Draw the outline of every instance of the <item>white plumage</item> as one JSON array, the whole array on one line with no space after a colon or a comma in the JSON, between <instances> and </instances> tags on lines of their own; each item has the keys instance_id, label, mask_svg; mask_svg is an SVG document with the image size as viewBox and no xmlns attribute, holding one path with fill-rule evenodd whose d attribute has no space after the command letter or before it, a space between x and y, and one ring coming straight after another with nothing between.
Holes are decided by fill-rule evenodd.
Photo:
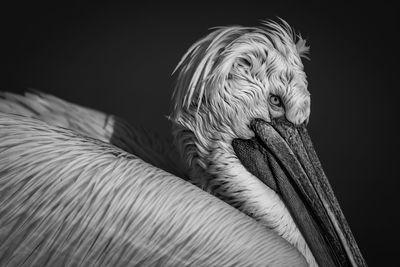
<instances>
[{"instance_id":1,"label":"white plumage","mask_svg":"<svg viewBox=\"0 0 400 267\"><path fill-rule=\"evenodd\" d=\"M132 265L151 266L155 265L166 266L190 265L197 266L239 266L262 265L269 261L273 264L290 266L301 261L298 254L283 240L267 231L246 216L192 185L113 146L66 129L49 125L44 122L16 115L0 114L0 131L0 189L0 261L2 266L127 266ZM279 251L283 258L270 257Z\"/></svg>"}]
</instances>

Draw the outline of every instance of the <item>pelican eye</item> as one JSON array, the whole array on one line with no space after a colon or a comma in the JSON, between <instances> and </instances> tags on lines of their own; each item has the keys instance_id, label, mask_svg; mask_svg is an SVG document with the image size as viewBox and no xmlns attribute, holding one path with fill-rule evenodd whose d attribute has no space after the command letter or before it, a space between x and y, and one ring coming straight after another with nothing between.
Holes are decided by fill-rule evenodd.
<instances>
[{"instance_id":1,"label":"pelican eye","mask_svg":"<svg viewBox=\"0 0 400 267\"><path fill-rule=\"evenodd\" d=\"M282 101L280 97L276 95L271 95L269 99L270 103L275 106L280 107L284 106L283 105Z\"/></svg>"}]
</instances>

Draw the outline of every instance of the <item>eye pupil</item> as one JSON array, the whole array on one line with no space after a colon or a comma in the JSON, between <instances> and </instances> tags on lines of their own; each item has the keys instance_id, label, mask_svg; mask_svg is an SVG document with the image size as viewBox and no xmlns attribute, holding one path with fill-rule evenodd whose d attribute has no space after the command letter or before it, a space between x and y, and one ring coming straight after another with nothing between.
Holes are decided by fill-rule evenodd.
<instances>
[{"instance_id":1,"label":"eye pupil","mask_svg":"<svg viewBox=\"0 0 400 267\"><path fill-rule=\"evenodd\" d=\"M277 106L281 106L281 100L278 96L274 95L272 96L271 96L270 100L272 104Z\"/></svg>"}]
</instances>

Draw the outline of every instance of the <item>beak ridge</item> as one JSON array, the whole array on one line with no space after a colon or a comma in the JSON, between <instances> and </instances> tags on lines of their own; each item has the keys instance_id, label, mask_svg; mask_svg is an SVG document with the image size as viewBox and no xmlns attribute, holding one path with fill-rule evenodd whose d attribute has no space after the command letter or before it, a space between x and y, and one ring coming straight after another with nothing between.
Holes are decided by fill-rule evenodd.
<instances>
[{"instance_id":1,"label":"beak ridge","mask_svg":"<svg viewBox=\"0 0 400 267\"><path fill-rule=\"evenodd\" d=\"M283 119L275 120L270 123L255 118L250 124L257 137L253 140L247 140L235 139L232 144L237 155L247 169L257 177L261 177L265 184L275 190L282 198L292 215L317 261L320 266L367 266L360 252L349 227L345 219L312 145L311 140L304 125L296 126Z\"/></svg>"}]
</instances>

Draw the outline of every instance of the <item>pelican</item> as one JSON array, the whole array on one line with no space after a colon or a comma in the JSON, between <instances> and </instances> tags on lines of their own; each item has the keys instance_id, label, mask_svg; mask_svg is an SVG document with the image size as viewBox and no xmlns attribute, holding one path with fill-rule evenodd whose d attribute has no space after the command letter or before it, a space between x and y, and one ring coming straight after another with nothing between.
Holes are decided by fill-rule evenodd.
<instances>
[{"instance_id":1,"label":"pelican","mask_svg":"<svg viewBox=\"0 0 400 267\"><path fill-rule=\"evenodd\" d=\"M10 93L1 93L0 105L0 266L308 266L367 266L364 260L321 166L306 129L310 114L310 99L302 59L307 58L309 49L305 40L284 21L264 21L260 27L229 26L217 28L191 46L176 67L177 81L172 100L172 111L169 118L172 123L173 142L169 142L141 128L132 126L120 118L74 104L40 92L27 93L23 96Z\"/></svg>"}]
</instances>

